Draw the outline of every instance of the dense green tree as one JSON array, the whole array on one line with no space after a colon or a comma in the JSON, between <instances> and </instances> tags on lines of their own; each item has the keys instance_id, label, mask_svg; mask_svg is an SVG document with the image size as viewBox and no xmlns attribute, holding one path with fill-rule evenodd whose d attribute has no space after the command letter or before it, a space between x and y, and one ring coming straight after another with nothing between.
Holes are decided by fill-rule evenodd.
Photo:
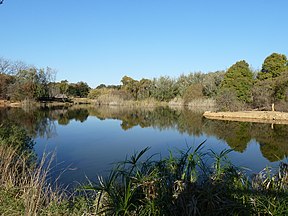
<instances>
[{"instance_id":1,"label":"dense green tree","mask_svg":"<svg viewBox=\"0 0 288 216\"><path fill-rule=\"evenodd\" d=\"M273 53L265 59L263 64L262 65L262 69L260 73L258 75L258 79L262 80L265 79L278 77L281 73L287 71L288 69L288 64L287 57L283 54Z\"/></svg>"},{"instance_id":2,"label":"dense green tree","mask_svg":"<svg viewBox=\"0 0 288 216\"><path fill-rule=\"evenodd\" d=\"M50 82L55 80L55 71L52 69L48 67L45 69L42 68L37 70L36 83L36 91L35 93L36 99L44 98L48 98L49 96L50 91L49 86L50 88L49 84Z\"/></svg>"},{"instance_id":3,"label":"dense green tree","mask_svg":"<svg viewBox=\"0 0 288 216\"><path fill-rule=\"evenodd\" d=\"M245 102L251 102L252 100L252 96L251 91L253 84L253 74L249 67L249 65L246 61L242 60L237 62L228 69L224 77L224 79L221 86L221 90L226 89L228 89L234 92L239 100Z\"/></svg>"},{"instance_id":4,"label":"dense green tree","mask_svg":"<svg viewBox=\"0 0 288 216\"><path fill-rule=\"evenodd\" d=\"M85 82L81 82L83 81L79 82L76 84L78 91L78 95L81 97L87 97L88 93L89 93L90 89L89 85Z\"/></svg>"},{"instance_id":5,"label":"dense green tree","mask_svg":"<svg viewBox=\"0 0 288 216\"><path fill-rule=\"evenodd\" d=\"M77 84L73 83L69 84L68 90L67 91L69 95L75 97L79 97L83 98L88 96L90 89L90 88L87 83L80 81L82 82L75 83Z\"/></svg>"},{"instance_id":6,"label":"dense green tree","mask_svg":"<svg viewBox=\"0 0 288 216\"><path fill-rule=\"evenodd\" d=\"M101 89L106 88L108 87L104 84L101 84L97 86L96 89Z\"/></svg>"},{"instance_id":7,"label":"dense green tree","mask_svg":"<svg viewBox=\"0 0 288 216\"><path fill-rule=\"evenodd\" d=\"M58 82L58 86L61 94L67 94L69 87L69 82L66 80L62 80L59 84Z\"/></svg>"},{"instance_id":8,"label":"dense green tree","mask_svg":"<svg viewBox=\"0 0 288 216\"><path fill-rule=\"evenodd\" d=\"M152 90L153 85L152 81L148 79L144 79L144 78L139 81L139 85L137 98L140 100L146 99L150 97L151 93L151 88Z\"/></svg>"},{"instance_id":9,"label":"dense green tree","mask_svg":"<svg viewBox=\"0 0 288 216\"><path fill-rule=\"evenodd\" d=\"M132 95L135 100L137 100L138 93L139 89L139 81L133 79L133 78L126 76L124 76L121 80L121 81L123 85L122 84L122 89L126 90L126 91Z\"/></svg>"}]
</instances>

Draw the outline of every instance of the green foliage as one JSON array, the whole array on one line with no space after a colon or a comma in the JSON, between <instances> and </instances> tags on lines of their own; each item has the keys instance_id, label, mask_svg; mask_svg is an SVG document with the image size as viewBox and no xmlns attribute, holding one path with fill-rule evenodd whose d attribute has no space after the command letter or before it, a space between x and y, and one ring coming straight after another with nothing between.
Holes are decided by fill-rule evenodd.
<instances>
[{"instance_id":1,"label":"green foliage","mask_svg":"<svg viewBox=\"0 0 288 216\"><path fill-rule=\"evenodd\" d=\"M178 79L176 81L176 85L178 89L179 94L178 92L177 96L183 96L189 86L196 84L202 84L204 79L205 79L206 75L200 72L195 72L197 73L190 73L187 75L183 75L185 74L180 75Z\"/></svg>"},{"instance_id":2,"label":"green foliage","mask_svg":"<svg viewBox=\"0 0 288 216\"><path fill-rule=\"evenodd\" d=\"M139 81L135 80L130 77L126 76L124 76L121 81L123 85L124 86L122 86L124 90L125 90L131 94L135 100L137 100L139 88Z\"/></svg>"},{"instance_id":3,"label":"green foliage","mask_svg":"<svg viewBox=\"0 0 288 216\"><path fill-rule=\"evenodd\" d=\"M275 96L276 100L283 100L287 102L288 100L288 71L284 73L283 73L278 77L275 80Z\"/></svg>"},{"instance_id":4,"label":"green foliage","mask_svg":"<svg viewBox=\"0 0 288 216\"><path fill-rule=\"evenodd\" d=\"M97 89L92 89L90 90L88 95L86 96L90 99L96 99L101 95L105 94L104 91L105 88L95 88Z\"/></svg>"},{"instance_id":5,"label":"green foliage","mask_svg":"<svg viewBox=\"0 0 288 216\"><path fill-rule=\"evenodd\" d=\"M252 90L253 82L253 74L249 67L248 63L247 63L243 60L237 62L228 69L224 77L224 79L222 83L221 90L226 89L235 92L235 93L237 97L240 101L248 103L252 101L251 88Z\"/></svg>"},{"instance_id":6,"label":"green foliage","mask_svg":"<svg viewBox=\"0 0 288 216\"><path fill-rule=\"evenodd\" d=\"M49 97L49 84L54 78L54 73L55 73L52 69L47 67L46 69L29 68L24 70L19 70L15 76L15 82L12 83L14 84L9 85L8 90L10 97L15 100L20 100L20 101L25 99L32 100L38 99L45 98Z\"/></svg>"},{"instance_id":7,"label":"green foliage","mask_svg":"<svg viewBox=\"0 0 288 216\"><path fill-rule=\"evenodd\" d=\"M78 82L75 84L73 83L69 84L67 91L67 92L70 96L83 98L88 96L90 89L90 88L87 83L80 81L82 82Z\"/></svg>"},{"instance_id":8,"label":"green foliage","mask_svg":"<svg viewBox=\"0 0 288 216\"><path fill-rule=\"evenodd\" d=\"M28 136L26 130L20 127L15 125L8 122L3 123L5 124L0 124L0 145L3 146L16 148L18 152L23 153L24 151L29 152L31 152L33 148L34 144L33 140Z\"/></svg>"},{"instance_id":9,"label":"green foliage","mask_svg":"<svg viewBox=\"0 0 288 216\"><path fill-rule=\"evenodd\" d=\"M59 84L58 82L59 89L61 94L67 94L68 93L69 85L68 81L66 80L62 80Z\"/></svg>"},{"instance_id":10,"label":"green foliage","mask_svg":"<svg viewBox=\"0 0 288 216\"><path fill-rule=\"evenodd\" d=\"M288 69L288 64L287 57L283 54L273 53L265 59L263 64L261 72L258 75L258 79L262 80L266 79L273 78L280 76L281 73L287 71Z\"/></svg>"},{"instance_id":11,"label":"green foliage","mask_svg":"<svg viewBox=\"0 0 288 216\"><path fill-rule=\"evenodd\" d=\"M213 169L214 167L214 174L213 179L220 180L222 176L221 175L225 172L227 168L231 168L228 166L230 165L229 162L225 163L224 163L224 167L222 163L225 162L229 159L228 158L227 155L232 151L234 150L230 149L224 149L226 150L222 150L219 154L215 152L212 150L210 150L212 157L213 159L214 157Z\"/></svg>"},{"instance_id":12,"label":"green foliage","mask_svg":"<svg viewBox=\"0 0 288 216\"><path fill-rule=\"evenodd\" d=\"M104 215L202 215L239 215L262 214L285 215L288 211L287 204L288 168L288 164L281 164L277 172L265 171L258 174L250 181L241 171L233 166L229 161L227 156L232 150L224 150L219 153L213 151L209 154L202 153L201 148L204 142L196 148L189 147L186 151L179 151L179 155L175 156L171 151L169 157L154 161L151 157L143 160L143 156L149 148L147 148L131 156L131 158L117 164L115 169L112 170L108 178L99 177L99 183L97 184L84 187L85 190L93 191L97 194L96 199L96 203L97 209L95 214ZM212 168L203 162L209 155L214 161Z\"/></svg>"},{"instance_id":13,"label":"green foliage","mask_svg":"<svg viewBox=\"0 0 288 216\"><path fill-rule=\"evenodd\" d=\"M151 94L156 100L163 101L168 101L174 98L178 95L178 88L175 80L170 78L166 76L161 76L160 78L156 79L153 80L153 87L151 90Z\"/></svg>"},{"instance_id":14,"label":"green foliage","mask_svg":"<svg viewBox=\"0 0 288 216\"><path fill-rule=\"evenodd\" d=\"M203 94L206 96L210 97L214 97L216 96L218 91L219 91L220 86L224 78L225 72L223 71L217 71L215 72L211 72L205 75L203 82Z\"/></svg>"},{"instance_id":15,"label":"green foliage","mask_svg":"<svg viewBox=\"0 0 288 216\"><path fill-rule=\"evenodd\" d=\"M288 73L286 72L282 72L279 76L274 78L268 79L264 79L262 80L258 79L255 83L252 90L253 98L253 107L256 108L266 109L267 110L271 110L271 103L275 103L276 110L280 111L281 110L279 105L282 104L283 108L282 107L282 111L286 111L285 106L287 106L288 98Z\"/></svg>"},{"instance_id":16,"label":"green foliage","mask_svg":"<svg viewBox=\"0 0 288 216\"><path fill-rule=\"evenodd\" d=\"M151 95L151 89L153 88L153 84L151 80L147 79L144 79L144 78L139 81L139 86L137 98L140 100L148 99Z\"/></svg>"}]
</instances>

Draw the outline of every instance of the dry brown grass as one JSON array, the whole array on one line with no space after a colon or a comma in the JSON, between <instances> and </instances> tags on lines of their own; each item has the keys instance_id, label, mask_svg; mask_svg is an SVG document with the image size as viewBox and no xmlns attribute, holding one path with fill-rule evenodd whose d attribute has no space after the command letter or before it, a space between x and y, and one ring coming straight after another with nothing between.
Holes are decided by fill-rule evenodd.
<instances>
[{"instance_id":1,"label":"dry brown grass","mask_svg":"<svg viewBox=\"0 0 288 216\"><path fill-rule=\"evenodd\" d=\"M62 194L52 189L52 185L48 184L46 180L54 155L44 155L38 165L32 164L31 163L29 155L23 153L19 155L18 150L11 147L6 147L0 146L0 215L40 215L44 208L49 208L49 205L61 202L62 198Z\"/></svg>"}]
</instances>

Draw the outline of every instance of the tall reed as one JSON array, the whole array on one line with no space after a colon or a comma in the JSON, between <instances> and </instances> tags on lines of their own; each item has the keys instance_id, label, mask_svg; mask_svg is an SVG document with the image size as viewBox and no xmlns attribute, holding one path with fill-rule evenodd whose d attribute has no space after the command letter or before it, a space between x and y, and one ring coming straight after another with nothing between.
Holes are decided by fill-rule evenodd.
<instances>
[{"instance_id":1,"label":"tall reed","mask_svg":"<svg viewBox=\"0 0 288 216\"><path fill-rule=\"evenodd\" d=\"M288 165L283 163L280 166L278 172L270 173L266 170L258 174L252 179L230 163L227 156L232 150L224 150L218 153L211 150L207 153L202 152L203 141L197 148L190 147L185 151L179 151L176 155L171 151L168 157L155 160L154 157L143 158L148 148L136 153L122 162L119 162L107 178L99 177L99 182L88 186L84 187L85 190L94 192L96 196L94 203L96 210L93 214L100 215L216 215L252 215L256 214L271 215L287 215L288 211L288 184L287 180L288 172ZM211 160L215 160L210 164L205 162Z\"/></svg>"}]
</instances>

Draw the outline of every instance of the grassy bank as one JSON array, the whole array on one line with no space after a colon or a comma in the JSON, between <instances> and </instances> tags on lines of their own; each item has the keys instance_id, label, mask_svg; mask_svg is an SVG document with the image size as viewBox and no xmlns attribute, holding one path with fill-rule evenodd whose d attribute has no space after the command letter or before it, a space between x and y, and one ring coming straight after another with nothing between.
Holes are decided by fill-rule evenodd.
<instances>
[{"instance_id":1,"label":"grassy bank","mask_svg":"<svg viewBox=\"0 0 288 216\"><path fill-rule=\"evenodd\" d=\"M17 126L8 124L2 125L0 123L0 215L74 215L90 215L90 211L87 203L81 195L76 196L76 192L72 194L65 191L65 189L58 187L56 182L50 180L51 166L54 159L54 154L46 154L38 161L34 152L33 149L34 142L27 136L25 130Z\"/></svg>"},{"instance_id":2,"label":"grassy bank","mask_svg":"<svg viewBox=\"0 0 288 216\"><path fill-rule=\"evenodd\" d=\"M55 182L51 182L49 176L53 154L49 157L43 155L43 159L37 162L33 153L33 141L26 135L24 130L16 126L6 124L0 126L0 215L7 215L288 215L288 165L283 163L275 170L267 168L251 177L241 170L230 163L228 159L230 150L224 150L219 153L212 151L202 152L202 144L196 147L188 147L184 150L170 152L170 157L162 158L158 155L151 156L147 155L148 148L136 153L115 165L115 167L107 177L98 177L99 181L79 188L71 193L57 187Z\"/></svg>"}]
</instances>

